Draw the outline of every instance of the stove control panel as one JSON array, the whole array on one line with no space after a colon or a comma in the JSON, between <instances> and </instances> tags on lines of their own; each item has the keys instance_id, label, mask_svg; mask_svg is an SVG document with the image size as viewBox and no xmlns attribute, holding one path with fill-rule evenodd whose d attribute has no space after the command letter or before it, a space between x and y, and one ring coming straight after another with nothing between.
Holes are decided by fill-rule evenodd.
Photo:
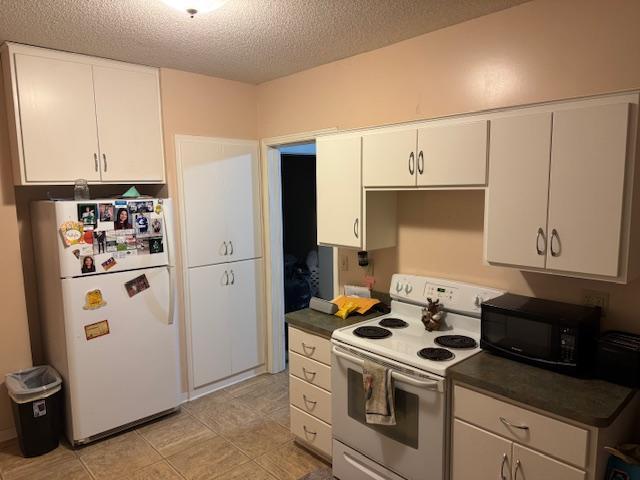
<instances>
[{"instance_id":1,"label":"stove control panel","mask_svg":"<svg viewBox=\"0 0 640 480\"><path fill-rule=\"evenodd\" d=\"M450 303L453 303L457 293L457 289L453 287L446 286L427 283L426 287L425 296L434 300L439 299L441 304L446 305Z\"/></svg>"}]
</instances>

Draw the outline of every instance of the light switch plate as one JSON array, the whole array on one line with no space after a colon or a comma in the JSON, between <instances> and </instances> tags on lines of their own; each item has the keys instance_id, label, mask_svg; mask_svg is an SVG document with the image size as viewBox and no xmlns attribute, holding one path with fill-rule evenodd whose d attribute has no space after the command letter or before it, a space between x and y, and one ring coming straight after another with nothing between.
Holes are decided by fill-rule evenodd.
<instances>
[{"instance_id":1,"label":"light switch plate","mask_svg":"<svg viewBox=\"0 0 640 480\"><path fill-rule=\"evenodd\" d=\"M609 304L609 293L601 291L587 289L583 289L583 305L597 306L601 307L602 315L605 316L608 310Z\"/></svg>"}]
</instances>

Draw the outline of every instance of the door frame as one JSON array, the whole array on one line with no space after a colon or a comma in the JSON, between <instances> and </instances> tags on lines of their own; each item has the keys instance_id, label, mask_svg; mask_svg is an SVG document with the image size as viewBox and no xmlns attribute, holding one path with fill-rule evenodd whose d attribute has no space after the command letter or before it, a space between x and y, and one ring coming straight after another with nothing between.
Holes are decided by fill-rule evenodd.
<instances>
[{"instance_id":1,"label":"door frame","mask_svg":"<svg viewBox=\"0 0 640 480\"><path fill-rule=\"evenodd\" d=\"M267 372L276 373L285 369L284 318L284 269L281 168L281 155L278 147L295 144L315 142L316 138L321 135L336 132L337 128L326 129L261 139L260 144L260 163L262 175L262 206L264 245L263 251L265 275L266 325L266 334ZM333 249L333 286L334 294L338 293L338 261L337 248Z\"/></svg>"}]
</instances>

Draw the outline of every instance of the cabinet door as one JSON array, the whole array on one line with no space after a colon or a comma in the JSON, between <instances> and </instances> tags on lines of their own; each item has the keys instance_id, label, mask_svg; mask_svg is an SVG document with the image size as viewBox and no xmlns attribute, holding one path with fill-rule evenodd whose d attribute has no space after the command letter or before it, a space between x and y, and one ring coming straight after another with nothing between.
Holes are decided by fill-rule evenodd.
<instances>
[{"instance_id":1,"label":"cabinet door","mask_svg":"<svg viewBox=\"0 0 640 480\"><path fill-rule=\"evenodd\" d=\"M96 126L96 118L91 66L86 64L21 54L15 54L16 81L19 104L25 178L27 182L40 182L44 183L71 182L79 178L95 181L101 180L97 162L98 146Z\"/></svg>"},{"instance_id":2,"label":"cabinet door","mask_svg":"<svg viewBox=\"0 0 640 480\"><path fill-rule=\"evenodd\" d=\"M262 282L262 259L256 259L226 264L229 271L229 301L231 328L231 368L233 374L241 372L257 366L263 363L262 306L263 297Z\"/></svg>"},{"instance_id":3,"label":"cabinet door","mask_svg":"<svg viewBox=\"0 0 640 480\"><path fill-rule=\"evenodd\" d=\"M454 418L453 425L453 448L451 465L452 473L452 480L490 480L510 478L512 447L511 442Z\"/></svg>"},{"instance_id":4,"label":"cabinet door","mask_svg":"<svg viewBox=\"0 0 640 480\"><path fill-rule=\"evenodd\" d=\"M189 314L191 330L192 356L194 387L202 386L228 376L232 373L231 356L231 343L232 327L230 318L231 312L229 297L229 270L228 265L216 265L188 269L189 281Z\"/></svg>"},{"instance_id":5,"label":"cabinet door","mask_svg":"<svg viewBox=\"0 0 640 480\"><path fill-rule=\"evenodd\" d=\"M397 130L367 134L362 137L362 145L363 183L364 187L407 187L416 185L416 155L417 133L415 128Z\"/></svg>"},{"instance_id":6,"label":"cabinet door","mask_svg":"<svg viewBox=\"0 0 640 480\"><path fill-rule=\"evenodd\" d=\"M361 138L357 136L341 136L339 137L322 137L317 140L316 180L317 184L317 240L319 244L337 245L347 247L362 248L362 195L361 172Z\"/></svg>"},{"instance_id":7,"label":"cabinet door","mask_svg":"<svg viewBox=\"0 0 640 480\"><path fill-rule=\"evenodd\" d=\"M453 186L486 185L487 157L487 141L488 121L478 121L469 123L441 126L433 125L418 130L417 181L417 186Z\"/></svg>"},{"instance_id":8,"label":"cabinet door","mask_svg":"<svg viewBox=\"0 0 640 480\"><path fill-rule=\"evenodd\" d=\"M549 247L547 253L547 268L557 270L614 277L618 275L619 267L621 226L625 185L629 104L620 103L554 112L551 161L548 226L549 230Z\"/></svg>"},{"instance_id":9,"label":"cabinet door","mask_svg":"<svg viewBox=\"0 0 640 480\"><path fill-rule=\"evenodd\" d=\"M513 480L546 480L551 479L574 480L583 480L587 477L585 472L575 468L515 443L513 445Z\"/></svg>"},{"instance_id":10,"label":"cabinet door","mask_svg":"<svg viewBox=\"0 0 640 480\"><path fill-rule=\"evenodd\" d=\"M549 169L551 142L551 113L541 113L503 118L491 121L489 176L487 195L486 229L486 254L488 262L540 268L545 268L545 240L547 236L547 204Z\"/></svg>"},{"instance_id":11,"label":"cabinet door","mask_svg":"<svg viewBox=\"0 0 640 480\"><path fill-rule=\"evenodd\" d=\"M130 70L119 68L93 66L93 70L98 131L100 147L102 171L102 180L110 182L164 182L164 166L158 76L156 70Z\"/></svg>"}]
</instances>

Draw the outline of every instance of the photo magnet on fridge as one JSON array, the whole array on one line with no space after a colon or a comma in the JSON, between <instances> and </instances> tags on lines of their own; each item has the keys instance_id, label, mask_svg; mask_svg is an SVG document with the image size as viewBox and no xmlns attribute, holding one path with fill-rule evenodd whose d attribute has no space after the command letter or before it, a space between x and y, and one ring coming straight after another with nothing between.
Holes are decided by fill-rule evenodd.
<instances>
[{"instance_id":1,"label":"photo magnet on fridge","mask_svg":"<svg viewBox=\"0 0 640 480\"><path fill-rule=\"evenodd\" d=\"M94 227L89 225L85 225L84 229L83 238L84 243L89 244L89 245L93 244L94 234Z\"/></svg>"},{"instance_id":2,"label":"photo magnet on fridge","mask_svg":"<svg viewBox=\"0 0 640 480\"><path fill-rule=\"evenodd\" d=\"M99 213L99 218L100 222L113 222L115 218L115 206L110 203L101 203L98 205Z\"/></svg>"},{"instance_id":3,"label":"photo magnet on fridge","mask_svg":"<svg viewBox=\"0 0 640 480\"><path fill-rule=\"evenodd\" d=\"M149 213L153 212L153 200L147 201L132 201L128 203L129 210L132 214L139 213Z\"/></svg>"},{"instance_id":4,"label":"photo magnet on fridge","mask_svg":"<svg viewBox=\"0 0 640 480\"><path fill-rule=\"evenodd\" d=\"M81 272L82 274L93 273L96 271L95 265L94 258L91 254L86 256L82 256L80 257L81 263Z\"/></svg>"},{"instance_id":5,"label":"photo magnet on fridge","mask_svg":"<svg viewBox=\"0 0 640 480\"><path fill-rule=\"evenodd\" d=\"M93 230L93 251L94 255L98 255L106 252L106 246L107 232L104 230Z\"/></svg>"},{"instance_id":6,"label":"photo magnet on fridge","mask_svg":"<svg viewBox=\"0 0 640 480\"><path fill-rule=\"evenodd\" d=\"M127 208L121 207L116 210L116 215L114 223L114 230L127 230L132 228L132 226L129 211Z\"/></svg>"},{"instance_id":7,"label":"photo magnet on fridge","mask_svg":"<svg viewBox=\"0 0 640 480\"><path fill-rule=\"evenodd\" d=\"M163 238L161 237L151 237L153 238L149 238L149 250L150 254L155 254L164 252L163 247Z\"/></svg>"},{"instance_id":8,"label":"photo magnet on fridge","mask_svg":"<svg viewBox=\"0 0 640 480\"><path fill-rule=\"evenodd\" d=\"M110 258L103 262L102 263L101 265L104 270L107 271L114 267L117 263L115 259L112 257L110 257Z\"/></svg>"},{"instance_id":9,"label":"photo magnet on fridge","mask_svg":"<svg viewBox=\"0 0 640 480\"><path fill-rule=\"evenodd\" d=\"M85 336L87 340L91 340L108 334L110 333L109 324L107 320L102 320L102 321L87 325L84 328L85 332Z\"/></svg>"},{"instance_id":10,"label":"photo magnet on fridge","mask_svg":"<svg viewBox=\"0 0 640 480\"><path fill-rule=\"evenodd\" d=\"M143 274L125 283L125 288L129 296L129 297L133 297L138 294L150 287L148 280L145 274Z\"/></svg>"},{"instance_id":11,"label":"photo magnet on fridge","mask_svg":"<svg viewBox=\"0 0 640 480\"><path fill-rule=\"evenodd\" d=\"M85 304L82 309L89 310L93 310L98 309L108 304L104 301L101 290L97 289L89 291L85 294Z\"/></svg>"},{"instance_id":12,"label":"photo magnet on fridge","mask_svg":"<svg viewBox=\"0 0 640 480\"><path fill-rule=\"evenodd\" d=\"M80 203L77 205L78 215L78 221L82 222L86 226L91 226L95 227L97 224L97 205L94 203Z\"/></svg>"},{"instance_id":13,"label":"photo magnet on fridge","mask_svg":"<svg viewBox=\"0 0 640 480\"><path fill-rule=\"evenodd\" d=\"M157 218L157 217L151 219L150 232L153 235L158 236L162 235L163 231L163 225L162 218Z\"/></svg>"},{"instance_id":14,"label":"photo magnet on fridge","mask_svg":"<svg viewBox=\"0 0 640 480\"><path fill-rule=\"evenodd\" d=\"M136 213L134 216L134 223L137 236L138 235L146 235L149 233L150 219L150 215L147 213Z\"/></svg>"}]
</instances>

